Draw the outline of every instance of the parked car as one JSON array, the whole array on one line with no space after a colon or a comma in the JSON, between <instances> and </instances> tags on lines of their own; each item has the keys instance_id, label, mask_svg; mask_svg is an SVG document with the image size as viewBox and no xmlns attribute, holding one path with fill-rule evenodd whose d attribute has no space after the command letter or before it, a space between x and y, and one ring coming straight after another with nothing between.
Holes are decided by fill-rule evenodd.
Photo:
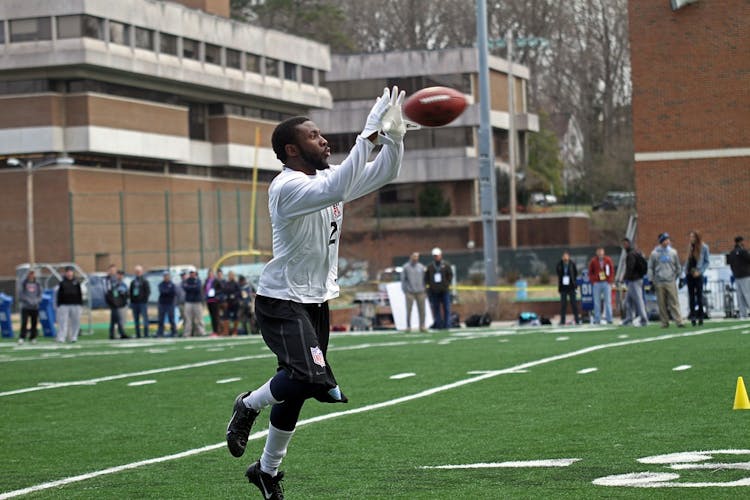
<instances>
[{"instance_id":1,"label":"parked car","mask_svg":"<svg viewBox=\"0 0 750 500\"><path fill-rule=\"evenodd\" d=\"M626 208L631 208L635 207L635 193L632 192L609 191L602 201L592 206L594 211L605 210L611 211Z\"/></svg>"},{"instance_id":2,"label":"parked car","mask_svg":"<svg viewBox=\"0 0 750 500\"><path fill-rule=\"evenodd\" d=\"M557 204L557 200L556 196L552 194L548 194L537 192L530 194L529 203L540 206L549 206Z\"/></svg>"},{"instance_id":3,"label":"parked car","mask_svg":"<svg viewBox=\"0 0 750 500\"><path fill-rule=\"evenodd\" d=\"M539 258L535 252L531 251L520 251L515 254L514 261L517 271L526 276L538 276L548 271L547 266L544 261Z\"/></svg>"}]
</instances>

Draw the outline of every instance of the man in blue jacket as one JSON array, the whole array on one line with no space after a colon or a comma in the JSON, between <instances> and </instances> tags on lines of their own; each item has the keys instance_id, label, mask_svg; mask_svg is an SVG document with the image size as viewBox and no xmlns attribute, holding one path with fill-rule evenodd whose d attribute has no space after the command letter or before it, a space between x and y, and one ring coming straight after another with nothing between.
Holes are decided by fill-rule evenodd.
<instances>
[{"instance_id":1,"label":"man in blue jacket","mask_svg":"<svg viewBox=\"0 0 750 500\"><path fill-rule=\"evenodd\" d=\"M176 289L174 284L171 280L171 276L169 272L165 272L163 280L158 287L159 292L158 307L158 324L157 337L164 337L164 327L165 317L169 319L171 336L175 337L176 333L175 311Z\"/></svg>"}]
</instances>

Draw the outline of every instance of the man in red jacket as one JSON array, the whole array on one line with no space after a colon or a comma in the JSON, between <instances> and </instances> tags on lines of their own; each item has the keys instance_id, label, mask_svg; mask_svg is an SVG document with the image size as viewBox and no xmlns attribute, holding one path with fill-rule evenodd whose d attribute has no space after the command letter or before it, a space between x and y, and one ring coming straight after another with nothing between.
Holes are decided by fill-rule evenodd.
<instances>
[{"instance_id":1,"label":"man in red jacket","mask_svg":"<svg viewBox=\"0 0 750 500\"><path fill-rule=\"evenodd\" d=\"M594 314L594 324L600 324L601 320L601 314L602 298L603 296L605 311L605 317L607 324L612 324L612 285L614 281L614 277L615 271L613 262L610 257L605 255L605 251L603 247L598 247L595 255L591 260L588 267L589 274L589 278L593 286Z\"/></svg>"}]
</instances>

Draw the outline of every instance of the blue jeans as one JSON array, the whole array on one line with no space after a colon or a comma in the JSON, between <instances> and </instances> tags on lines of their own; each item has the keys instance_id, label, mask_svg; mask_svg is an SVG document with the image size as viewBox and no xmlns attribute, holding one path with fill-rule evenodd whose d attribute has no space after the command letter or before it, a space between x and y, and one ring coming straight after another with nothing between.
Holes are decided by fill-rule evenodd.
<instances>
[{"instance_id":1,"label":"blue jeans","mask_svg":"<svg viewBox=\"0 0 750 500\"><path fill-rule=\"evenodd\" d=\"M143 318L143 325L144 337L149 337L148 303L131 303L131 307L134 321L136 337L141 338L140 320Z\"/></svg>"},{"instance_id":2,"label":"blue jeans","mask_svg":"<svg viewBox=\"0 0 750 500\"><path fill-rule=\"evenodd\" d=\"M608 324L612 324L612 307L611 286L609 282L597 282L593 284L594 314L594 323L598 325L601 321L601 316L602 296L604 297L605 319Z\"/></svg>"},{"instance_id":3,"label":"blue jeans","mask_svg":"<svg viewBox=\"0 0 750 500\"><path fill-rule=\"evenodd\" d=\"M164 327L165 317L169 319L170 325L171 336L176 336L175 310L175 306L172 304L166 305L162 304L158 304L158 324L157 337L160 337L164 336Z\"/></svg>"},{"instance_id":4,"label":"blue jeans","mask_svg":"<svg viewBox=\"0 0 750 500\"><path fill-rule=\"evenodd\" d=\"M449 290L442 292L430 292L429 297L431 308L433 313L434 321L433 327L437 329L445 329L450 328L451 318L451 298Z\"/></svg>"}]
</instances>

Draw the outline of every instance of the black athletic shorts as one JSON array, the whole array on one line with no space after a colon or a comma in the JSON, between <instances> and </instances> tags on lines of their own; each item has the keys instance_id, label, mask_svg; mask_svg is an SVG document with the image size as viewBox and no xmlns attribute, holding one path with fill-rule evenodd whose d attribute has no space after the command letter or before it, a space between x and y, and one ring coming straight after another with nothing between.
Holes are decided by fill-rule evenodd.
<instances>
[{"instance_id":1,"label":"black athletic shorts","mask_svg":"<svg viewBox=\"0 0 750 500\"><path fill-rule=\"evenodd\" d=\"M330 331L330 316L328 303L316 304L305 304L257 295L255 299L255 315L264 341L277 357L280 369L286 370L290 378L318 384L323 384L329 388L335 388L337 384L326 358Z\"/></svg>"}]
</instances>

